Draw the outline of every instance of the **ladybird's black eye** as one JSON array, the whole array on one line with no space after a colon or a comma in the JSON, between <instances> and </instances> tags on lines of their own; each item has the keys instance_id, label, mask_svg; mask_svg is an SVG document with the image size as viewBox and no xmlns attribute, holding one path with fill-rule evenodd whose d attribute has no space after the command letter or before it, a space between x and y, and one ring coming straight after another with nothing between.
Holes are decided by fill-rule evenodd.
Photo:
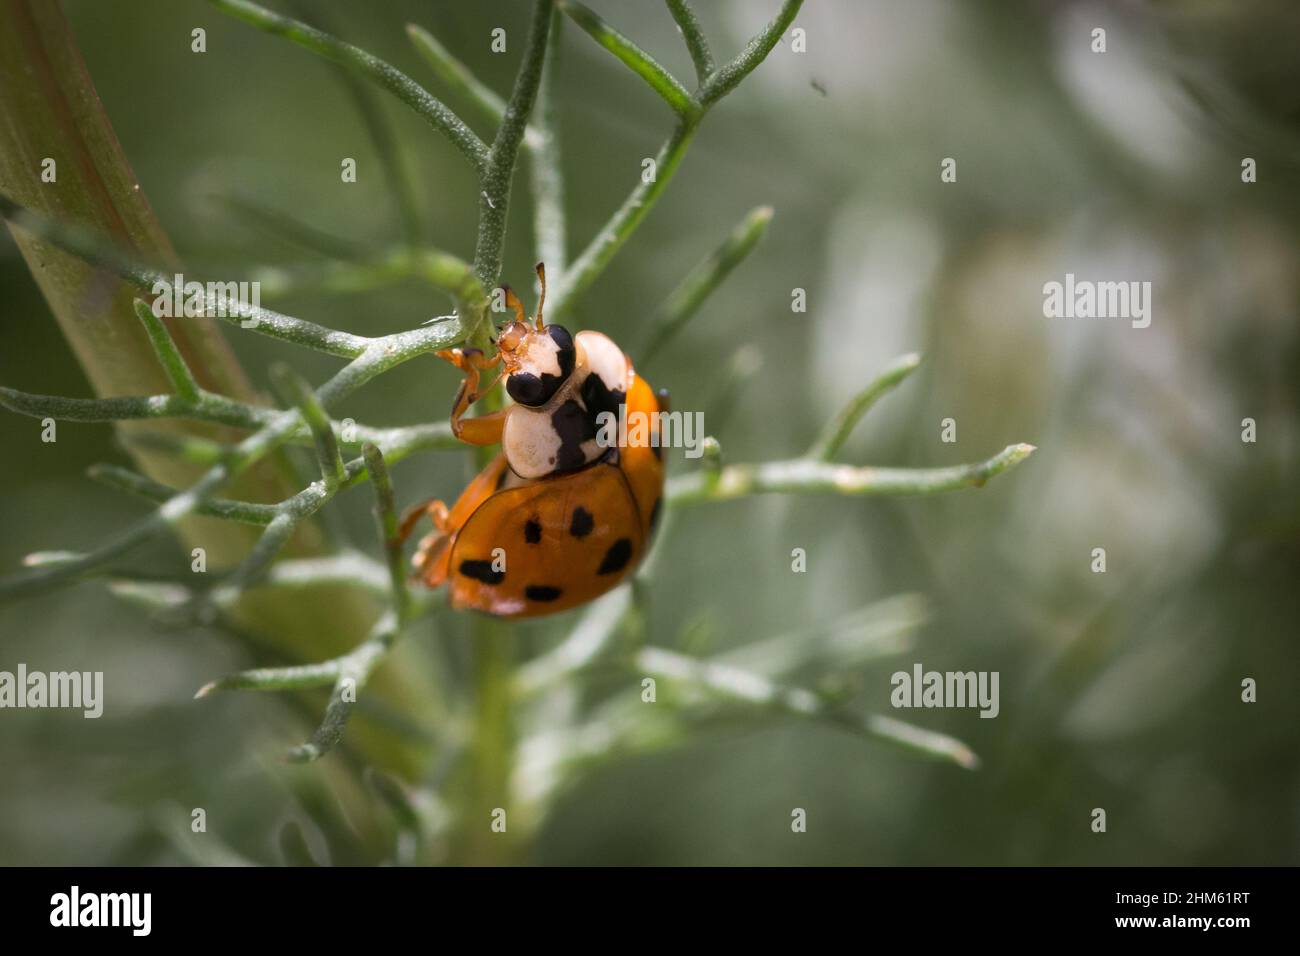
<instances>
[{"instance_id":1,"label":"ladybird's black eye","mask_svg":"<svg viewBox=\"0 0 1300 956\"><path fill-rule=\"evenodd\" d=\"M569 378L574 369L576 361L576 351L571 334L561 326L551 325L546 327L543 334L548 335L556 348L555 359L560 374L544 371L540 372L520 370L511 374L506 381L506 390L514 401L524 406L537 407L549 401Z\"/></svg>"},{"instance_id":2,"label":"ladybird's black eye","mask_svg":"<svg viewBox=\"0 0 1300 956\"><path fill-rule=\"evenodd\" d=\"M506 390L514 401L524 406L538 406L543 404L555 390L554 386L548 390L542 379L535 374L524 372L516 372L508 377L506 383Z\"/></svg>"}]
</instances>

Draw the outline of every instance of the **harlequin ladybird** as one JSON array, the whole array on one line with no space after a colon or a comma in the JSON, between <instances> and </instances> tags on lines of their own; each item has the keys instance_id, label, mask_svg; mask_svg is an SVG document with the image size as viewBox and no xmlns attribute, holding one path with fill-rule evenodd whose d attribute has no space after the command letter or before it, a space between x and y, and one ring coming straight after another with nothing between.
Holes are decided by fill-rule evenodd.
<instances>
[{"instance_id":1,"label":"harlequin ladybird","mask_svg":"<svg viewBox=\"0 0 1300 956\"><path fill-rule=\"evenodd\" d=\"M405 534L422 514L428 514L436 529L421 541L413 562L418 578L431 589L448 582L451 606L478 610L502 617L531 617L573 608L610 590L634 570L648 548L661 505L665 473L657 440L658 415L667 393L655 394L624 353L608 336L588 330L572 336L563 326L544 324L545 270L537 265L542 292L531 324L521 302L507 287L506 302L517 317L500 330L492 359L473 347L437 353L465 373L450 414L453 434L470 445L502 444L502 452L472 481L450 508L437 499L421 506L402 526ZM621 405L628 416L641 412L651 424L648 444L604 447L598 439L600 412L618 413ZM512 406L468 420L464 412L503 378ZM490 385L480 389L480 373L500 364L502 369Z\"/></svg>"}]
</instances>

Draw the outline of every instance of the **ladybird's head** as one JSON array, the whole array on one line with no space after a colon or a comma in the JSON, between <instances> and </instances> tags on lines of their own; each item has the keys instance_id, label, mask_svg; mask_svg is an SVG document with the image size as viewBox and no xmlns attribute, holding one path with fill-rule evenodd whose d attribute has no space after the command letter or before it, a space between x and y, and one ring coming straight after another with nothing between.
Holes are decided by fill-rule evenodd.
<instances>
[{"instance_id":1,"label":"ladybird's head","mask_svg":"<svg viewBox=\"0 0 1300 956\"><path fill-rule=\"evenodd\" d=\"M544 266L539 263L536 269L542 286L535 321L529 324L522 304L509 288L505 286L506 302L516 313L516 318L500 329L496 343L502 357L506 390L514 401L525 406L538 407L550 400L573 372L577 357L573 336L560 325L544 325L542 312L546 285Z\"/></svg>"}]
</instances>

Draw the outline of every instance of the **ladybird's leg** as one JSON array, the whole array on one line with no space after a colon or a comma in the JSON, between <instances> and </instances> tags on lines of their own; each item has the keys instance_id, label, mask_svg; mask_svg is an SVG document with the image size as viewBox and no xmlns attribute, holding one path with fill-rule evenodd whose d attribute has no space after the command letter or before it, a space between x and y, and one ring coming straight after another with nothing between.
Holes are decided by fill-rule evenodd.
<instances>
[{"instance_id":1,"label":"ladybird's leg","mask_svg":"<svg viewBox=\"0 0 1300 956\"><path fill-rule=\"evenodd\" d=\"M444 502L435 498L423 504L414 507L402 516L399 534L409 535L420 518L427 513L436 529L421 540L412 561L416 579L422 580L428 587L437 588L446 577L446 561L451 540L451 529L449 519L449 512Z\"/></svg>"},{"instance_id":2,"label":"ladybird's leg","mask_svg":"<svg viewBox=\"0 0 1300 956\"><path fill-rule=\"evenodd\" d=\"M453 433L457 438L471 445L484 446L501 443L507 409L502 409L494 412L468 419L453 417L451 421Z\"/></svg>"},{"instance_id":3,"label":"ladybird's leg","mask_svg":"<svg viewBox=\"0 0 1300 956\"><path fill-rule=\"evenodd\" d=\"M439 516L446 516L446 505L437 498L430 498L424 501L410 506L403 511L399 519L396 537L399 541L404 543L410 536L421 518L428 514L439 529Z\"/></svg>"},{"instance_id":4,"label":"ladybird's leg","mask_svg":"<svg viewBox=\"0 0 1300 956\"><path fill-rule=\"evenodd\" d=\"M461 349L437 351L438 356L462 369L465 374L453 404L450 421L454 436L471 445L489 445L499 443L504 425L505 410L470 419L461 418L470 406L499 382L500 375L485 388L479 389L480 371L496 366L501 360L500 353L488 360L479 349Z\"/></svg>"},{"instance_id":5,"label":"ladybird's leg","mask_svg":"<svg viewBox=\"0 0 1300 956\"><path fill-rule=\"evenodd\" d=\"M403 515L402 525L409 523L413 527L421 514L427 513L436 529L422 539L413 562L417 577L430 587L435 588L442 584L450 570L451 546L455 535L479 506L497 490L507 466L505 456L500 453L464 490L450 510L440 499L428 502L423 512L417 512L414 517Z\"/></svg>"}]
</instances>

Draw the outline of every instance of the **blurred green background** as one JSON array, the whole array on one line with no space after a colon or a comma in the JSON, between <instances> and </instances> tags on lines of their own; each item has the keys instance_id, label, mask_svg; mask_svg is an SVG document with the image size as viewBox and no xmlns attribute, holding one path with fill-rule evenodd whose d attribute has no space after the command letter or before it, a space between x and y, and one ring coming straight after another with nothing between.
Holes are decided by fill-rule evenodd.
<instances>
[{"instance_id":1,"label":"blurred green background","mask_svg":"<svg viewBox=\"0 0 1300 956\"><path fill-rule=\"evenodd\" d=\"M609 333L633 354L647 315L751 207L776 208L766 239L675 342L640 370L682 410L703 410L728 462L796 456L828 417L896 354L919 350L926 364L866 420L844 451L850 462L926 467L981 459L1018 440L1040 447L1029 461L980 490L916 500L769 497L695 508L674 520L650 593L647 641L713 652L816 627L881 597L922 593L930 614L909 648L854 675L860 705L965 739L984 762L976 773L921 760L829 727L770 718L706 727L679 746L602 761L573 776L519 861L544 864L1288 864L1300 862L1300 652L1297 648L1300 234L1300 9L1289 3L1088 3L811 0L795 22L808 33L805 54L785 43L708 118L666 195L569 322ZM274 758L309 732L320 710L253 693L190 701L203 682L261 658L218 628L168 629L91 581L0 608L0 668L105 670L108 705L97 722L63 711L0 712L0 864L186 862L189 807L206 807L212 845L262 863L282 860L276 835L287 819L300 823L318 857L370 862L388 836L359 824L321 765L285 768ZM229 263L225 277L306 257L223 207L221 195L268 204L376 251L397 241L400 225L364 123L327 63L193 1L64 2L107 112L146 194L185 262ZM558 90L573 254L625 195L671 126L669 111L642 83L566 22ZM57 444L42 444L37 420L0 414L0 568L14 570L29 551L90 546L146 510L83 477L90 463L126 460L107 425L61 425ZM424 25L499 93L508 93L530 10L524 2L411 2L278 5L380 55L442 94L403 34L407 21ZM12 242L0 242L0 383L38 393L86 395L89 389ZM382 95L438 246L472 256L477 188L464 160L405 109ZM403 330L449 307L415 284L356 295L290 294L262 304L365 335ZM1001 716L981 721L975 711L891 711L889 674L919 661L928 669L1000 671ZM1043 318L1042 285L1065 275L1153 282L1153 324ZM453 370L417 360L361 391L347 412L376 425L441 419L456 383ZM657 3L599 0L591 5L686 82L692 67L667 10ZM775 10L775 2L698 0L696 6L719 59L735 53ZM468 475L467 456L429 453L394 472L400 503L456 492ZM435 654L466 655L466 625L445 613L418 626L388 667L420 668ZM265 388L268 363L286 357L318 383L337 362L226 329L248 372ZM527 289L533 260L526 177L517 176L504 279ZM352 539L377 554L365 489L334 503ZM553 644L574 624L574 615L517 627L522 657ZM724 372L742 348L763 365L729 401ZM133 559L146 569L186 560L174 541L156 541ZM489 52L490 30L501 25L515 41L504 56ZM340 183L341 157L358 158L359 182ZM193 27L207 28L208 53L189 52ZM790 573L793 547L807 549L808 574ZM808 833L791 833L791 808L808 810ZM957 158L958 182L940 183L942 158ZM1240 161L1256 158L1260 181L1242 184ZM327 757L354 778L363 770L343 752ZM1092 808L1107 809L1108 833L1090 832ZM1259 681L1258 703L1240 702L1244 677ZM1258 443L1241 443L1242 418L1258 421ZM793 288L807 289L808 313L790 312ZM1107 573L1090 571L1092 548L1107 549ZM1107 53L1089 50L1095 26L1107 29ZM957 420L957 444L939 441L946 417Z\"/></svg>"}]
</instances>

